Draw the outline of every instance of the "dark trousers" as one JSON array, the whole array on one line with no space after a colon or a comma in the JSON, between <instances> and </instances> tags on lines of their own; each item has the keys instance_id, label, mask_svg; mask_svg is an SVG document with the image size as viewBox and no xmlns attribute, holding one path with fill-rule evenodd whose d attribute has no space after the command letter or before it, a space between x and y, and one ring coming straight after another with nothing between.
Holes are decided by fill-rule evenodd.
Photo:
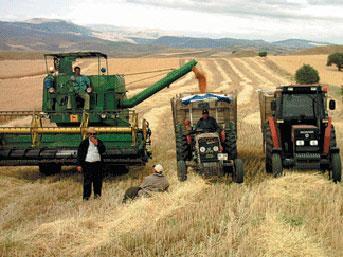
<instances>
[{"instance_id":1,"label":"dark trousers","mask_svg":"<svg viewBox=\"0 0 343 257\"><path fill-rule=\"evenodd\" d=\"M84 200L88 200L91 195L92 189L92 185L93 183L94 198L101 197L103 179L102 168L102 164L101 162L97 162L91 163L86 162L84 166L83 165L84 175L84 186L83 184L84 189L83 194L83 198Z\"/></svg>"},{"instance_id":2,"label":"dark trousers","mask_svg":"<svg viewBox=\"0 0 343 257\"><path fill-rule=\"evenodd\" d=\"M126 190L123 200L123 203L125 203L129 200L132 200L138 197L138 193L141 188L139 187L131 187Z\"/></svg>"}]
</instances>

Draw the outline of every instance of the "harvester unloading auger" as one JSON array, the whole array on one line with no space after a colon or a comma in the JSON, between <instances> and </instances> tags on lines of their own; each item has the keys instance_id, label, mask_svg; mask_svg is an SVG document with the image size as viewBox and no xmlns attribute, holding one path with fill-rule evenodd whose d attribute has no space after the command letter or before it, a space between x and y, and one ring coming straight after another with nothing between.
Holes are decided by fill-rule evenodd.
<instances>
[{"instance_id":1,"label":"harvester unloading auger","mask_svg":"<svg viewBox=\"0 0 343 257\"><path fill-rule=\"evenodd\" d=\"M104 156L104 162L108 164L129 166L144 165L148 160L151 154L150 135L147 121L143 119L141 128L138 123L138 115L135 111L130 109L156 93L167 87L175 81L190 72L195 68L197 61L193 60L186 63L178 69L172 71L151 86L145 89L131 98L127 98L127 92L123 75L108 75L107 55L97 52L83 52L77 53L46 54L44 59L53 58L55 72L49 74L44 78L43 87L42 112L0 112L1 120L32 116L32 123L26 127L10 126L5 124L0 127L0 166L38 165L41 172L47 174L58 172L62 165L76 165L77 148L80 142L86 135L87 128L91 126L97 131L101 140L105 143L107 150ZM80 58L98 58L98 74L88 76L91 85L87 92L90 97L90 111L84 111L84 101L71 91L73 78L73 63ZM107 69L101 67L101 60L105 60Z\"/></svg>"}]
</instances>

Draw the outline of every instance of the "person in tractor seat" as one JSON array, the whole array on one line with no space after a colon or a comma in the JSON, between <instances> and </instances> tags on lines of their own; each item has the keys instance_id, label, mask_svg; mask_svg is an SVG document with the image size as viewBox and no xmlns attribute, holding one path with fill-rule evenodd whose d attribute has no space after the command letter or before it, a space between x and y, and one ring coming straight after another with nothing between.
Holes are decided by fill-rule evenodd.
<instances>
[{"instance_id":1,"label":"person in tractor seat","mask_svg":"<svg viewBox=\"0 0 343 257\"><path fill-rule=\"evenodd\" d=\"M87 76L81 75L81 71L80 67L75 67L74 70L74 74L70 79L72 83L72 91L78 96L84 100L84 109L85 111L89 111L90 107L90 97L89 92L90 94L92 90L90 86L90 80ZM72 108L71 104L71 100L69 97L68 100L67 108L70 109Z\"/></svg>"},{"instance_id":2,"label":"person in tractor seat","mask_svg":"<svg viewBox=\"0 0 343 257\"><path fill-rule=\"evenodd\" d=\"M220 133L222 130L218 124L215 118L209 115L209 111L207 109L203 109L202 112L202 116L199 120L197 124L196 123L195 131L199 130L203 130L205 132L216 132Z\"/></svg>"}]
</instances>

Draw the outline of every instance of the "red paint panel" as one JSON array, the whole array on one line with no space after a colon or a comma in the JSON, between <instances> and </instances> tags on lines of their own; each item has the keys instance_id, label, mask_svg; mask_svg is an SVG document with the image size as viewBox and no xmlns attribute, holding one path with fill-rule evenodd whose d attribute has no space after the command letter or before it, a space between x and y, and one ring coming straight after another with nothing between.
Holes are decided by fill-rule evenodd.
<instances>
[{"instance_id":1,"label":"red paint panel","mask_svg":"<svg viewBox=\"0 0 343 257\"><path fill-rule=\"evenodd\" d=\"M328 124L325 130L324 140L323 153L323 154L327 155L329 153L330 143L331 134L332 124L332 118L330 117L328 117Z\"/></svg>"},{"instance_id":2,"label":"red paint panel","mask_svg":"<svg viewBox=\"0 0 343 257\"><path fill-rule=\"evenodd\" d=\"M276 125L274 120L273 117L269 117L268 120L269 125L271 132L273 143L274 148L279 148L278 136L277 131Z\"/></svg>"}]
</instances>

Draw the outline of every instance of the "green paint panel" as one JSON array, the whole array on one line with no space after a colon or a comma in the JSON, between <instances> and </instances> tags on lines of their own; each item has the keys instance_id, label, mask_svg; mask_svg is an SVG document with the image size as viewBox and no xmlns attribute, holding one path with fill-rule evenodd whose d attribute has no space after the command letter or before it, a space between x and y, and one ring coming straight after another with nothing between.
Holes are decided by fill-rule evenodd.
<instances>
[{"instance_id":1,"label":"green paint panel","mask_svg":"<svg viewBox=\"0 0 343 257\"><path fill-rule=\"evenodd\" d=\"M123 127L130 128L130 119L131 111L129 110L154 94L167 87L175 81L190 72L197 63L194 59L181 67L167 74L166 76L133 97L128 98L123 75L109 75L98 71L98 75L92 75L88 76L92 92L88 92L90 99L90 110L87 111L89 118L88 126L103 127ZM53 57L54 65L56 73L47 75L43 81L43 92L42 111L47 114L50 121L60 127L79 127L82 120L84 109L84 100L79 97L74 90L72 76L74 76L73 70L74 62L80 58L108 58L104 54L96 52L84 52L78 53L46 54L45 57ZM147 159L146 144L141 129L135 135L136 141L135 145L132 145L132 133L107 133L97 135L105 144L108 149L122 148L138 150L143 164ZM80 134L54 133L56 134L44 134L39 136L39 145L36 147L53 148L77 148L82 139ZM24 149L31 148L32 144L31 134L2 134L0 138L0 149ZM100 59L98 59L100 69ZM121 157L125 159L125 155Z\"/></svg>"}]
</instances>

